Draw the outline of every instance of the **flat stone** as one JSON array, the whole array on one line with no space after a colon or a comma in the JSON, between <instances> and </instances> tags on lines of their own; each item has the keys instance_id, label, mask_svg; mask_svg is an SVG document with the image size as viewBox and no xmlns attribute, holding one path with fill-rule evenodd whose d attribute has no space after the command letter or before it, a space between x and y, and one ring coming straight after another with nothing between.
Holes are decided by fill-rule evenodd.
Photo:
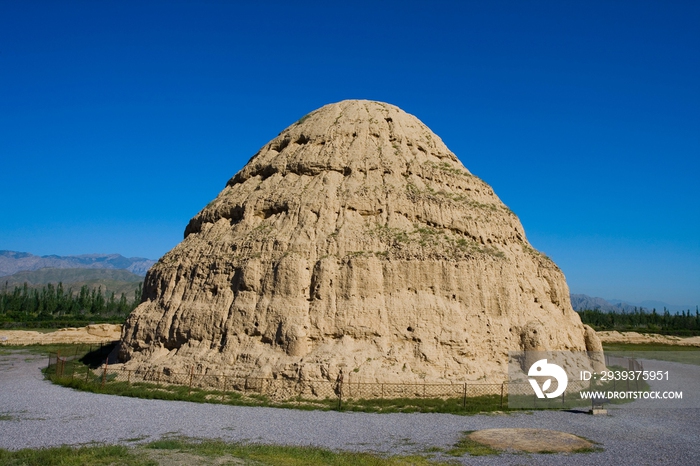
<instances>
[{"instance_id":1,"label":"flat stone","mask_svg":"<svg viewBox=\"0 0 700 466\"><path fill-rule=\"evenodd\" d=\"M533 453L550 452L573 452L584 449L593 448L593 444L589 441L575 435L559 431L527 428L504 428L500 429L488 429L472 432L468 437L472 440L496 449L507 450L513 450Z\"/></svg>"}]
</instances>

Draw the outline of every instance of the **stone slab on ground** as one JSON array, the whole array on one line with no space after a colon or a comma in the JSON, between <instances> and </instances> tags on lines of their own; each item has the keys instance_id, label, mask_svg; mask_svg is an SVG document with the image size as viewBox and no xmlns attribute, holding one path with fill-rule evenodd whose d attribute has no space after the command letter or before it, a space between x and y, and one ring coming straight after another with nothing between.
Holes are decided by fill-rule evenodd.
<instances>
[{"instance_id":1,"label":"stone slab on ground","mask_svg":"<svg viewBox=\"0 0 700 466\"><path fill-rule=\"evenodd\" d=\"M499 428L495 429L488 429L472 432L468 437L472 440L499 450L512 450L532 453L549 452L573 452L583 450L592 449L595 445L589 441L575 435L564 432L545 429L523 428Z\"/></svg>"}]
</instances>

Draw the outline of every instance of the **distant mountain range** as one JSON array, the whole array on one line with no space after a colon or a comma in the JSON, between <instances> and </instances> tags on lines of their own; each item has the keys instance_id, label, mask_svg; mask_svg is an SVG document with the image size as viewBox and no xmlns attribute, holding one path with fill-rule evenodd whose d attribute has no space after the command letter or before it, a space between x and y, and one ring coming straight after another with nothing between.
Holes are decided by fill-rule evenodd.
<instances>
[{"instance_id":1,"label":"distant mountain range","mask_svg":"<svg viewBox=\"0 0 700 466\"><path fill-rule=\"evenodd\" d=\"M4 250L0 250L0 277L11 275L21 271L35 271L43 268L62 269L123 269L137 275L144 276L148 270L156 261L149 259L136 257L128 258L118 254L90 254L71 256L61 256L55 255L37 256L29 253Z\"/></svg>"},{"instance_id":2,"label":"distant mountain range","mask_svg":"<svg viewBox=\"0 0 700 466\"><path fill-rule=\"evenodd\" d=\"M593 297L583 294L570 294L573 309L577 311L584 310L595 310L619 312L631 312L635 309L643 309L647 312L651 312L654 308L658 312L663 312L664 308L671 312L677 312L689 310L694 310L695 306L672 305L661 301L643 301L639 303L632 303L624 301L618 299L608 300L598 297Z\"/></svg>"}]
</instances>

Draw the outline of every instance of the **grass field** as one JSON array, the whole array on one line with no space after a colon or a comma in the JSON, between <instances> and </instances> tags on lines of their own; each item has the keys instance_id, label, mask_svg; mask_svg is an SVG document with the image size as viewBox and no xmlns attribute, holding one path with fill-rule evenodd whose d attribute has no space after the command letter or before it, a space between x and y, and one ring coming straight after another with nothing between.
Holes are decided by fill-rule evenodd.
<instances>
[{"instance_id":1,"label":"grass field","mask_svg":"<svg viewBox=\"0 0 700 466\"><path fill-rule=\"evenodd\" d=\"M83 391L141 398L185 401L234 405L239 406L257 406L287 408L306 410L335 410L361 412L394 413L432 412L437 413L466 414L500 411L509 411L506 405L501 407L500 396L492 395L468 398L465 407L462 398L399 398L377 399L345 399L339 408L338 398L311 399L298 397L282 401L274 400L264 395L251 393L245 394L232 391L224 392L216 390L207 390L195 387L190 388L185 385L171 385L139 382L133 383L110 381L108 377L103 387L99 374L86 374L84 369L72 376L60 377L50 377L53 382L68 387Z\"/></svg>"},{"instance_id":2,"label":"grass field","mask_svg":"<svg viewBox=\"0 0 700 466\"><path fill-rule=\"evenodd\" d=\"M61 356L76 357L81 358L83 357L92 350L93 350L100 345L78 344L65 344L38 345L26 345L18 346L4 345L0 346L0 355L20 352L44 356L48 359L48 355L51 353L60 353Z\"/></svg>"},{"instance_id":3,"label":"grass field","mask_svg":"<svg viewBox=\"0 0 700 466\"><path fill-rule=\"evenodd\" d=\"M160 440L136 447L114 446L101 445L78 447L61 447L41 449L28 449L17 451L0 450L0 464L7 466L73 466L85 465L106 466L125 466L196 465L243 464L299 466L352 466L444 465L451 464L432 460L430 454L409 456L394 456L384 457L368 453L338 452L320 448L306 447L228 443L220 441L199 441L178 438Z\"/></svg>"},{"instance_id":4,"label":"grass field","mask_svg":"<svg viewBox=\"0 0 700 466\"><path fill-rule=\"evenodd\" d=\"M679 346L660 344L627 344L615 343L617 344L603 344L604 350L607 354L642 359L652 359L696 365L700 365L700 347L686 346Z\"/></svg>"}]
</instances>

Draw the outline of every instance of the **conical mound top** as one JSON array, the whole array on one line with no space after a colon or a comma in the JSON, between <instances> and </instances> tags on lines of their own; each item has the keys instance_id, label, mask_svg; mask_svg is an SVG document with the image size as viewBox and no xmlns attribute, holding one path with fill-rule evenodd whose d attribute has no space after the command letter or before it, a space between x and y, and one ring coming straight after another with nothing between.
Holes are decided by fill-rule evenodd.
<instances>
[{"instance_id":1,"label":"conical mound top","mask_svg":"<svg viewBox=\"0 0 700 466\"><path fill-rule=\"evenodd\" d=\"M300 174L313 175L325 170L333 170L343 173L354 170L378 169L404 171L406 166L412 163L421 163L429 161L440 162L468 173L458 159L445 145L440 138L417 118L390 104L365 100L346 100L334 104L330 104L308 114L282 132L259 151L231 182L238 182L259 174L294 172Z\"/></svg>"}]
</instances>

